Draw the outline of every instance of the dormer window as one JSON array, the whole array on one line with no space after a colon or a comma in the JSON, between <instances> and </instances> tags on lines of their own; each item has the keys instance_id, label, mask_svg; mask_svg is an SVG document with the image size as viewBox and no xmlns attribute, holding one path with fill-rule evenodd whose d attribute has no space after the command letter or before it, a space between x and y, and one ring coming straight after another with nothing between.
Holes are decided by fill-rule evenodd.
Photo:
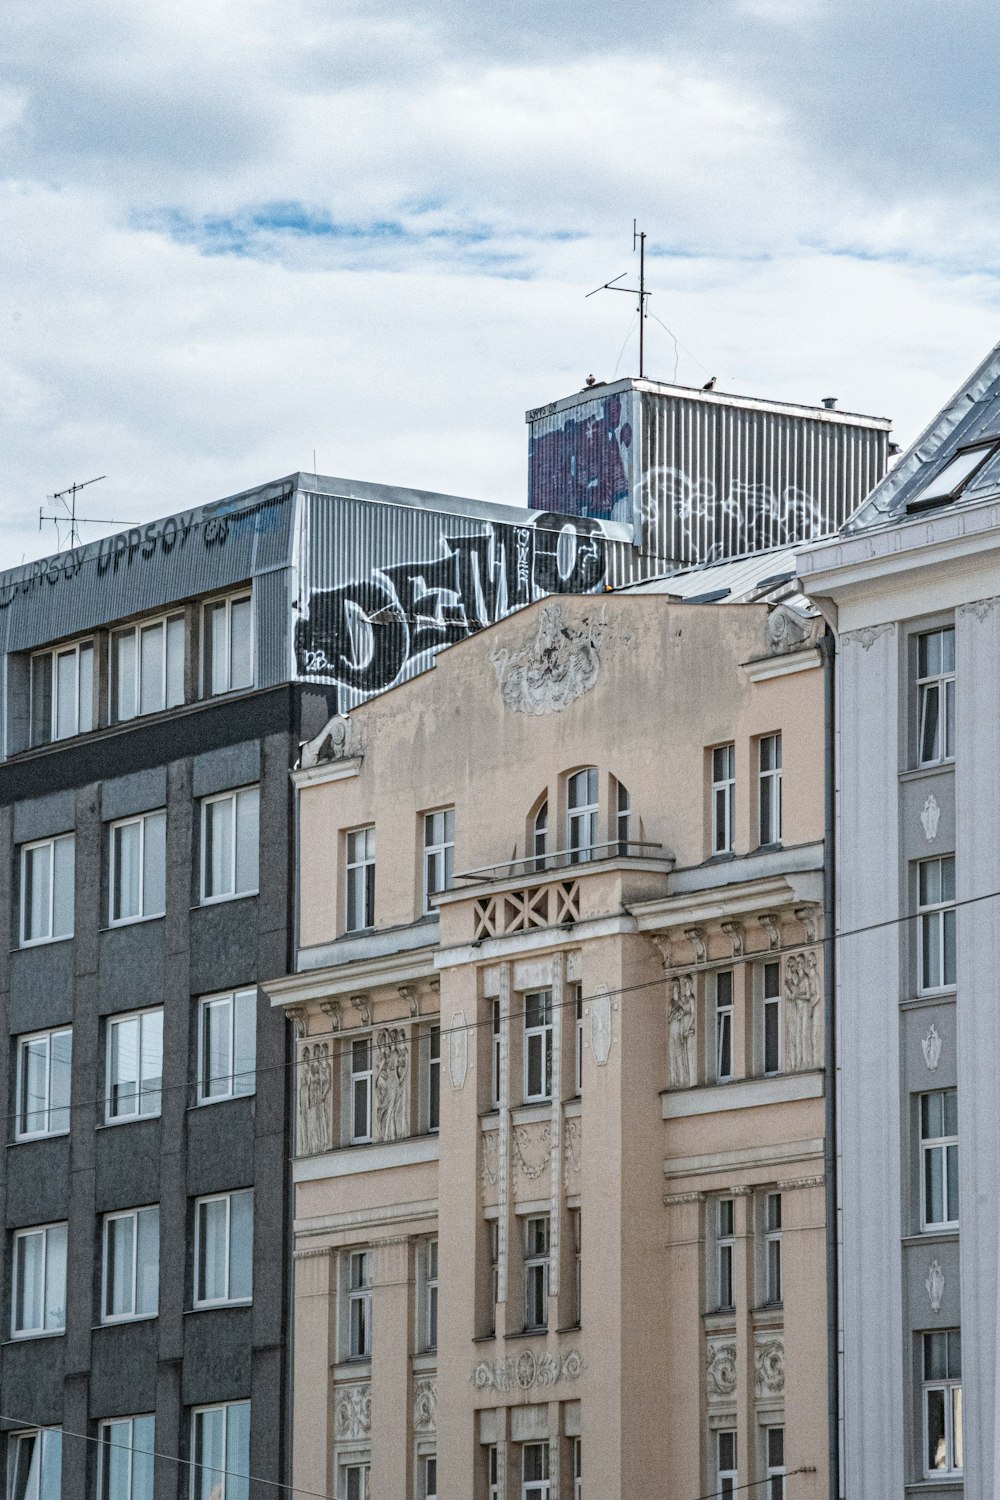
<instances>
[{"instance_id":1,"label":"dormer window","mask_svg":"<svg viewBox=\"0 0 1000 1500\"><path fill-rule=\"evenodd\" d=\"M968 488L977 487L973 482L983 468L1000 450L1000 442L994 437L987 442L959 449L950 460L907 504L906 508L909 513L945 504L958 498Z\"/></svg>"}]
</instances>

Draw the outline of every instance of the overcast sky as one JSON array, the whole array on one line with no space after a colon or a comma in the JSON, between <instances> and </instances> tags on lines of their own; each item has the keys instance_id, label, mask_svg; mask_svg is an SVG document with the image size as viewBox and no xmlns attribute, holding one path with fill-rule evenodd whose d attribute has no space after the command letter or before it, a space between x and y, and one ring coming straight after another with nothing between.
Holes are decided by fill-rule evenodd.
<instances>
[{"instance_id":1,"label":"overcast sky","mask_svg":"<svg viewBox=\"0 0 1000 1500\"><path fill-rule=\"evenodd\" d=\"M810 403L835 394L844 408L893 417L898 440L909 441L1000 335L1000 126L996 8L986 0L641 0L113 0L4 0L0 13L0 566L56 549L55 531L38 532L38 505L72 481L107 474L79 503L83 514L138 521L314 466L322 472L524 504L527 408L572 393L587 377L637 373L637 344L629 299L583 294L620 271L633 273L632 216L649 232L649 375Z\"/></svg>"}]
</instances>

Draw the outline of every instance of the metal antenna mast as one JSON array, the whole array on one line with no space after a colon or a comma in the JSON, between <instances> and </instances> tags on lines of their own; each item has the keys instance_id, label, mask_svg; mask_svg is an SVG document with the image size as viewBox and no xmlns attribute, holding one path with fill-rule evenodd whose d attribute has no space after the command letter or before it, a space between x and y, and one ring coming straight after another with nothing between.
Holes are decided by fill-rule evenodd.
<instances>
[{"instance_id":1,"label":"metal antenna mast","mask_svg":"<svg viewBox=\"0 0 1000 1500\"><path fill-rule=\"evenodd\" d=\"M44 522L52 522L58 527L68 519L70 527L69 546L77 546L81 541L79 529L80 524L92 524L133 525L130 521L117 520L113 518L89 518L79 517L76 512L76 496L80 490L107 477L98 476L87 481L74 483L63 491L54 494L49 498L62 504L65 514L45 515L42 506L39 511L39 529L41 530Z\"/></svg>"},{"instance_id":2,"label":"metal antenna mast","mask_svg":"<svg viewBox=\"0 0 1000 1500\"><path fill-rule=\"evenodd\" d=\"M646 303L651 293L645 289L645 241L647 236L645 231L638 231L636 218L633 223L633 254L638 244L640 257L639 284L638 288L623 288L616 284L628 273L623 273L584 296L589 297L604 289L638 296L639 326L639 377L644 378L644 324L646 316Z\"/></svg>"}]
</instances>

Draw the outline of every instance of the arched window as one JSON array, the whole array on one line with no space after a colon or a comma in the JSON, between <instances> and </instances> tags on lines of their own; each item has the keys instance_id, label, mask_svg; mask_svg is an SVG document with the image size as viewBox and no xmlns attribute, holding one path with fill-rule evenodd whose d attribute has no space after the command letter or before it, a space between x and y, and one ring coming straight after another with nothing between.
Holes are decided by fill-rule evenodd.
<instances>
[{"instance_id":1,"label":"arched window","mask_svg":"<svg viewBox=\"0 0 1000 1500\"><path fill-rule=\"evenodd\" d=\"M599 782L597 767L587 767L569 775L567 785L567 830L571 864L588 861L592 858L598 843Z\"/></svg>"},{"instance_id":2,"label":"arched window","mask_svg":"<svg viewBox=\"0 0 1000 1500\"><path fill-rule=\"evenodd\" d=\"M536 811L531 828L532 852L534 860L533 868L537 872L545 869L546 857L548 850L548 801L546 796Z\"/></svg>"}]
</instances>

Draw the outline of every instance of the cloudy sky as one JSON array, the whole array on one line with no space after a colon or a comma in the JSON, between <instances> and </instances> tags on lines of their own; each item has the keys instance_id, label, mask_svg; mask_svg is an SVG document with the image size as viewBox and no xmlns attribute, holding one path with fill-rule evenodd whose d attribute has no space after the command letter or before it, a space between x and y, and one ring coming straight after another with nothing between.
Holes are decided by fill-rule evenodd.
<instances>
[{"instance_id":1,"label":"cloudy sky","mask_svg":"<svg viewBox=\"0 0 1000 1500\"><path fill-rule=\"evenodd\" d=\"M999 29L989 0L617 0L141 0L4 0L0 23L0 566L55 550L55 531L38 532L38 508L53 491L102 473L80 510L129 522L215 498L302 468L340 475L524 503L527 408L573 392L587 376L636 373L637 348L630 300L583 293L634 264L632 216L649 232L648 374L806 402L836 394L845 408L894 417L897 439L908 441L1000 335L1000 115L995 106Z\"/></svg>"}]
</instances>

